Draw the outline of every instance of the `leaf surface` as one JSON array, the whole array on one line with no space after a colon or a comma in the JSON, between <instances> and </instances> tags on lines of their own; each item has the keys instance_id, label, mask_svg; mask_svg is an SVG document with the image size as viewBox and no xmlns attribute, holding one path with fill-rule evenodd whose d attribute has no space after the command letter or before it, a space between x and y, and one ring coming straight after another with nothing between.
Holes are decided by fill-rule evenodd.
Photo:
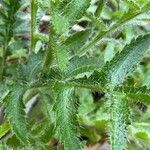
<instances>
[{"instance_id":1,"label":"leaf surface","mask_svg":"<svg viewBox=\"0 0 150 150\"><path fill-rule=\"evenodd\" d=\"M18 84L11 86L10 92L5 99L6 113L7 116L10 123L12 129L17 137L21 142L25 144L29 144L29 141L31 137L30 133L27 126L26 118L24 109L25 107L23 103L23 95L25 91L25 88L22 86Z\"/></svg>"},{"instance_id":2,"label":"leaf surface","mask_svg":"<svg viewBox=\"0 0 150 150\"><path fill-rule=\"evenodd\" d=\"M108 63L104 66L104 71L106 74L106 79L109 80L107 81L113 85L111 86L115 86L123 83L123 82L129 73L132 73L135 69L137 65L141 60L142 59L145 52L149 50L150 46L150 34L146 34L148 35L140 36L135 40L132 40L130 44L125 46L123 50L121 52L116 54L114 58Z\"/></svg>"},{"instance_id":3,"label":"leaf surface","mask_svg":"<svg viewBox=\"0 0 150 150\"><path fill-rule=\"evenodd\" d=\"M140 102L146 104L146 105L150 105L150 91L146 86L144 87L138 87L128 86L125 86L121 87L115 88L117 89L115 90L126 93L127 97L128 97L134 101Z\"/></svg>"},{"instance_id":4,"label":"leaf surface","mask_svg":"<svg viewBox=\"0 0 150 150\"><path fill-rule=\"evenodd\" d=\"M55 107L56 113L56 127L60 141L64 144L65 150L79 150L81 149L81 145L79 140L78 137L77 126L76 128L77 122L77 103L74 97L73 96L73 89L63 89L59 94Z\"/></svg>"}]
</instances>

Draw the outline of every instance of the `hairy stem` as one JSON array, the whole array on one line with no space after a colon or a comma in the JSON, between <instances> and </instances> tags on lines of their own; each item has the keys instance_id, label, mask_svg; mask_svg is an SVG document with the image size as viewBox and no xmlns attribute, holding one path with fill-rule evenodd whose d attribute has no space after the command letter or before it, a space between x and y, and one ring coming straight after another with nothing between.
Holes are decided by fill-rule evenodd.
<instances>
[{"instance_id":1,"label":"hairy stem","mask_svg":"<svg viewBox=\"0 0 150 150\"><path fill-rule=\"evenodd\" d=\"M129 113L128 102L126 98L126 96L121 93L114 92L112 96L111 97L111 129L110 141L111 143L111 150L123 150L127 149L127 129L129 121Z\"/></svg>"},{"instance_id":2,"label":"hairy stem","mask_svg":"<svg viewBox=\"0 0 150 150\"><path fill-rule=\"evenodd\" d=\"M52 86L60 85L64 87L73 88L71 87L85 88L97 91L104 91L105 89L105 88L98 84L92 84L94 85L83 83L79 83L71 81L61 81L55 80L57 81L51 80L50 80L47 82L42 84L40 83L32 83L29 87L29 89L36 88L51 87L49 86L53 87Z\"/></svg>"}]
</instances>

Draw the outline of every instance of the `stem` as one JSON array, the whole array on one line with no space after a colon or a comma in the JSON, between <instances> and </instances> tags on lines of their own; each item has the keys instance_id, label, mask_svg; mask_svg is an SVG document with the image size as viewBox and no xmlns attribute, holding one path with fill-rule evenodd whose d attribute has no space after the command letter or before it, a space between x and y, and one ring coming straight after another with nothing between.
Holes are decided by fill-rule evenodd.
<instances>
[{"instance_id":1,"label":"stem","mask_svg":"<svg viewBox=\"0 0 150 150\"><path fill-rule=\"evenodd\" d=\"M127 101L126 96L121 93L115 92L113 92L112 96L110 93L109 98L112 105L111 106L111 123L110 121L111 129L110 141L111 143L111 150L123 150L127 149L127 139L129 119L129 112L128 99Z\"/></svg>"},{"instance_id":2,"label":"stem","mask_svg":"<svg viewBox=\"0 0 150 150\"><path fill-rule=\"evenodd\" d=\"M30 85L29 86L30 89L35 88L39 88L52 87L56 85L60 86L69 87L71 88L72 87L85 88L90 89L96 91L103 91L106 89L100 85L96 84L97 85L92 84L94 85L89 84L91 85L84 83L80 83L69 81L61 81L55 80L57 81L51 80L50 80L46 83L41 83L43 84L39 83L34 83Z\"/></svg>"},{"instance_id":3,"label":"stem","mask_svg":"<svg viewBox=\"0 0 150 150\"><path fill-rule=\"evenodd\" d=\"M54 35L55 34L52 23L52 21L50 18L49 27L49 37L48 48L46 52L44 63L43 68L44 71L47 70L47 69L52 63L54 59L54 51L53 47L54 39L55 38ZM50 13L53 13L52 3L50 0Z\"/></svg>"},{"instance_id":4,"label":"stem","mask_svg":"<svg viewBox=\"0 0 150 150\"><path fill-rule=\"evenodd\" d=\"M95 11L95 16L99 18L103 8L104 4L104 0L99 0L98 2L98 6L96 12Z\"/></svg>"},{"instance_id":5,"label":"stem","mask_svg":"<svg viewBox=\"0 0 150 150\"><path fill-rule=\"evenodd\" d=\"M5 40L5 43L3 47L3 53L2 60L1 69L0 80L2 83L3 77L3 76L5 68L5 64L6 52L7 42Z\"/></svg>"},{"instance_id":6,"label":"stem","mask_svg":"<svg viewBox=\"0 0 150 150\"><path fill-rule=\"evenodd\" d=\"M31 0L31 52L33 52L35 48L36 40L35 35L34 37L36 30L36 16L38 8L38 4L37 0Z\"/></svg>"},{"instance_id":7,"label":"stem","mask_svg":"<svg viewBox=\"0 0 150 150\"><path fill-rule=\"evenodd\" d=\"M50 22L49 29L49 37L48 48L46 52L45 61L44 59L44 64L43 68L44 70L48 68L46 67L48 67L52 64L54 57L53 43L52 45L53 41L53 28L51 23Z\"/></svg>"},{"instance_id":8,"label":"stem","mask_svg":"<svg viewBox=\"0 0 150 150\"><path fill-rule=\"evenodd\" d=\"M79 53L81 53L81 54L85 52L85 51L89 49L93 46L99 41L105 37L105 36L109 35L109 34L117 29L132 19L145 12L146 11L139 11L141 12L137 11L139 12L134 13L134 11L132 15L121 20L121 19L115 24L111 27L110 28L109 30L101 32L94 37L93 40L92 40L88 43L83 46L80 50Z\"/></svg>"},{"instance_id":9,"label":"stem","mask_svg":"<svg viewBox=\"0 0 150 150\"><path fill-rule=\"evenodd\" d=\"M9 36L10 38L11 36L9 32L9 29L12 27L8 25L6 28L4 42L2 56L2 62L1 66L0 79L1 83L3 80L3 79L5 68L5 62L6 64L5 60L6 62L6 57L7 47L10 40Z\"/></svg>"}]
</instances>

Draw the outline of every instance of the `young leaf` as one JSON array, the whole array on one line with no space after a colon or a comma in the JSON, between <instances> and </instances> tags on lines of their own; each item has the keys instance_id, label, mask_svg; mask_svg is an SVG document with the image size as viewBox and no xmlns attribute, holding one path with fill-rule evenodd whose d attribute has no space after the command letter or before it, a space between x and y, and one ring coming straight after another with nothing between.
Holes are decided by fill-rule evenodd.
<instances>
[{"instance_id":1,"label":"young leaf","mask_svg":"<svg viewBox=\"0 0 150 150\"><path fill-rule=\"evenodd\" d=\"M134 71L134 70L136 66L141 60L145 52L149 50L150 46L150 34L146 34L148 35L140 36L135 40L132 40L130 44L125 46L123 50L120 53L116 54L114 58L108 63L104 66L104 72L106 73L106 77L109 83L111 83L115 88L115 86L120 84L123 83L123 82L128 74Z\"/></svg>"},{"instance_id":2,"label":"young leaf","mask_svg":"<svg viewBox=\"0 0 150 150\"><path fill-rule=\"evenodd\" d=\"M127 130L128 126L127 126L129 122L129 109L128 102L125 95L118 93L114 93L111 99L112 103L111 110L111 131L110 135L111 149L114 150L125 150L127 147Z\"/></svg>"},{"instance_id":3,"label":"young leaf","mask_svg":"<svg viewBox=\"0 0 150 150\"><path fill-rule=\"evenodd\" d=\"M80 142L78 138L78 134L76 124L77 126L77 104L76 100L73 96L73 89L63 89L59 94L55 107L56 113L56 127L60 140L64 145L65 150L81 150L81 146Z\"/></svg>"},{"instance_id":4,"label":"young leaf","mask_svg":"<svg viewBox=\"0 0 150 150\"><path fill-rule=\"evenodd\" d=\"M20 141L25 144L29 144L29 142L31 138L30 132L28 130L27 124L26 122L24 109L25 107L22 100L24 92L25 92L25 88L22 86L18 84L14 84L16 85L12 85L9 93L5 99L6 114L7 116L13 131L14 131L15 134Z\"/></svg>"}]
</instances>

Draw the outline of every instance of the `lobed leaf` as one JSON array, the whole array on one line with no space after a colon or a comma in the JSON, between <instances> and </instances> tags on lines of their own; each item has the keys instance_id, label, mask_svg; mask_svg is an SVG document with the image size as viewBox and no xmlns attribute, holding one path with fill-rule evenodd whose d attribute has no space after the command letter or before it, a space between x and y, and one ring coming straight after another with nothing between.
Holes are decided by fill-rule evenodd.
<instances>
[{"instance_id":1,"label":"lobed leaf","mask_svg":"<svg viewBox=\"0 0 150 150\"><path fill-rule=\"evenodd\" d=\"M70 76L73 77L83 73L85 73L93 71L96 69L99 69L102 65L103 67L103 63L102 61L99 57L97 58L92 58L94 57L89 58L86 56L78 57L80 56L75 56L71 59L70 59L67 70L67 76L70 77Z\"/></svg>"},{"instance_id":2,"label":"lobed leaf","mask_svg":"<svg viewBox=\"0 0 150 150\"><path fill-rule=\"evenodd\" d=\"M79 0L72 0L64 7L63 12L63 14L68 18L69 22L69 23L73 24L75 21L79 19L83 16L90 5L90 2L92 1L88 0L81 0L83 1ZM72 9L75 8L77 9Z\"/></svg>"},{"instance_id":3,"label":"lobed leaf","mask_svg":"<svg viewBox=\"0 0 150 150\"><path fill-rule=\"evenodd\" d=\"M43 60L43 53L40 53L36 54L32 53L29 58L27 63L22 63L19 67L18 71L19 75L19 79L20 78L25 81L28 82L29 82L37 80L40 75L40 71L42 70Z\"/></svg>"},{"instance_id":4,"label":"lobed leaf","mask_svg":"<svg viewBox=\"0 0 150 150\"><path fill-rule=\"evenodd\" d=\"M69 86L69 85L71 86L85 88L91 89L96 91L97 90L102 91L106 88L104 87L105 83L105 74L101 73L103 72L94 71L92 74L88 75L84 75L84 77L81 77L73 79L67 80L65 84Z\"/></svg>"},{"instance_id":5,"label":"lobed leaf","mask_svg":"<svg viewBox=\"0 0 150 150\"><path fill-rule=\"evenodd\" d=\"M73 89L63 89L59 94L57 99L55 107L56 113L56 129L58 133L59 138L60 140L64 145L65 150L79 150L81 149L81 145L79 140L78 137L77 126L76 128L77 122L77 104L76 100L73 96Z\"/></svg>"},{"instance_id":6,"label":"lobed leaf","mask_svg":"<svg viewBox=\"0 0 150 150\"><path fill-rule=\"evenodd\" d=\"M55 3L56 4L53 4L54 9L53 9L51 13L52 13L52 19L53 25L57 33L64 34L62 33L68 32L70 26L71 26L86 13L86 11L90 5L90 0L81 0L83 1L77 0L71 0L70 2L66 1L65 4L62 0L61 4L59 5ZM61 8L63 5L63 9L60 9L60 5L62 5ZM72 8L76 8L77 9L72 9Z\"/></svg>"},{"instance_id":7,"label":"lobed leaf","mask_svg":"<svg viewBox=\"0 0 150 150\"><path fill-rule=\"evenodd\" d=\"M60 70L61 68L62 71L66 70L69 58L69 56L67 48L65 45L57 45L57 47L55 47L55 49L56 53L55 51L56 57L55 55L57 63L57 64Z\"/></svg>"},{"instance_id":8,"label":"lobed leaf","mask_svg":"<svg viewBox=\"0 0 150 150\"><path fill-rule=\"evenodd\" d=\"M122 92L126 93L127 97L128 97L134 101L137 101L138 103L138 101L147 105L149 105L150 103L150 89L147 89L147 87L138 87L128 86L124 86L122 87L117 87L116 90Z\"/></svg>"},{"instance_id":9,"label":"lobed leaf","mask_svg":"<svg viewBox=\"0 0 150 150\"><path fill-rule=\"evenodd\" d=\"M29 144L29 142L31 138L31 136L27 126L24 109L25 107L22 100L24 92L25 92L25 88L22 86L18 84L14 85L12 85L9 93L5 99L6 114L12 128L12 129L17 137L21 142L25 144Z\"/></svg>"},{"instance_id":10,"label":"lobed leaf","mask_svg":"<svg viewBox=\"0 0 150 150\"><path fill-rule=\"evenodd\" d=\"M150 46L150 34L146 34L148 35L140 36L135 40L133 39L130 44L125 46L123 50L119 53L117 53L113 59L108 63L104 66L103 71L104 71L106 75L106 79L107 79L109 84L110 82L113 87L114 87L120 84L122 84L128 74L133 72L136 67L136 65L140 62L143 57L144 53L149 50Z\"/></svg>"}]
</instances>

